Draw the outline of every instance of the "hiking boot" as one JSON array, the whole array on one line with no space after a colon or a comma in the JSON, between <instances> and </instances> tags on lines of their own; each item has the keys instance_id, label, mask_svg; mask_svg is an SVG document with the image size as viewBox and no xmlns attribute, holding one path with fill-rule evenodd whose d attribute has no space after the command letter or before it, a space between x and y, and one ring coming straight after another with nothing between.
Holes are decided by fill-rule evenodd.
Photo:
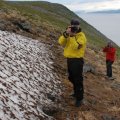
<instances>
[{"instance_id":1,"label":"hiking boot","mask_svg":"<svg viewBox=\"0 0 120 120\"><path fill-rule=\"evenodd\" d=\"M114 80L116 78L110 77L107 78L110 80Z\"/></svg>"},{"instance_id":2,"label":"hiking boot","mask_svg":"<svg viewBox=\"0 0 120 120\"><path fill-rule=\"evenodd\" d=\"M74 92L72 91L70 95L68 96L75 98L76 97Z\"/></svg>"},{"instance_id":3,"label":"hiking boot","mask_svg":"<svg viewBox=\"0 0 120 120\"><path fill-rule=\"evenodd\" d=\"M71 96L69 97L75 97L75 94L73 93L69 95Z\"/></svg>"},{"instance_id":4,"label":"hiking boot","mask_svg":"<svg viewBox=\"0 0 120 120\"><path fill-rule=\"evenodd\" d=\"M108 78L108 75L106 75L103 77Z\"/></svg>"},{"instance_id":5,"label":"hiking boot","mask_svg":"<svg viewBox=\"0 0 120 120\"><path fill-rule=\"evenodd\" d=\"M81 100L76 100L75 105L76 107L80 107L82 105L83 101Z\"/></svg>"}]
</instances>

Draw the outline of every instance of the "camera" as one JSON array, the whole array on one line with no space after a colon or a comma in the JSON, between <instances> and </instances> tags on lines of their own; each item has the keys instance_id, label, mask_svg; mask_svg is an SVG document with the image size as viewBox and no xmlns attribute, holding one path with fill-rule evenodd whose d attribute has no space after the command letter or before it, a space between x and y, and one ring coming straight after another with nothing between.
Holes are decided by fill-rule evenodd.
<instances>
[{"instance_id":1,"label":"camera","mask_svg":"<svg viewBox=\"0 0 120 120\"><path fill-rule=\"evenodd\" d=\"M76 33L78 31L78 27L69 27L71 28L71 32L74 33Z\"/></svg>"}]
</instances>

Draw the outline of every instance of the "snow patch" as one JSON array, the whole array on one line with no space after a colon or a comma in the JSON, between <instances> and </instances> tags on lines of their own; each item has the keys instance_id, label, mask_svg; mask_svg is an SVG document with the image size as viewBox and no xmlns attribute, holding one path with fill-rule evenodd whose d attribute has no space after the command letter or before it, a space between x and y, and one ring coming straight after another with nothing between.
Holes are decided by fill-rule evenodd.
<instances>
[{"instance_id":1,"label":"snow patch","mask_svg":"<svg viewBox=\"0 0 120 120\"><path fill-rule=\"evenodd\" d=\"M0 119L3 120L35 120L40 120L44 119L48 120L53 118L45 113L41 110L45 107L48 107L49 109L53 108L57 108L57 103L56 103L48 98L47 94L49 94L56 98L60 98L61 92L61 83L57 74L58 73L53 72L53 66L51 66L55 63L50 59L53 56L49 46L40 42L40 41L29 38L19 35L12 33L11 33L4 31L0 31Z\"/></svg>"}]
</instances>

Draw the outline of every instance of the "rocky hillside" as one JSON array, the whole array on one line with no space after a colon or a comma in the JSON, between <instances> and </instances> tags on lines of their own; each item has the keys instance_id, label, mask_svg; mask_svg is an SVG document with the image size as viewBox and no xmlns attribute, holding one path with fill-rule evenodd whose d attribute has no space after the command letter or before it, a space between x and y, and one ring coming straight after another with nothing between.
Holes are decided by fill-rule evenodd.
<instances>
[{"instance_id":1,"label":"rocky hillside","mask_svg":"<svg viewBox=\"0 0 120 120\"><path fill-rule=\"evenodd\" d=\"M105 61L104 56L102 52L97 53L93 50L87 48L87 52L86 54L84 70L85 90L85 104L80 108L74 108L74 99L69 97L69 95L72 91L72 86L67 79L66 72L66 68L65 61L62 56L61 52L60 47L55 47L55 50L51 49L51 45L43 43L37 40L25 37L4 31L0 31L0 92L0 118L3 120L10 120L14 119L23 120L34 120L32 119L41 120L50 120L54 119L59 120L64 120L68 119L73 120L73 119L80 120L78 119L85 120L119 120L120 108L119 98L120 94L120 62L118 59L114 64L113 69L114 75L117 78L113 81L110 81L105 78ZM90 57L94 55L96 57Z\"/></svg>"},{"instance_id":2,"label":"rocky hillside","mask_svg":"<svg viewBox=\"0 0 120 120\"><path fill-rule=\"evenodd\" d=\"M105 57L100 48L103 47L109 39L76 15L71 11L59 4L54 4L47 2L4 2L0 1L0 68L0 119L5 120L50 120L54 119L59 120L120 120L120 65L120 61L118 58L115 62L113 66L113 75L117 78L113 81L108 80L105 76L106 71L105 64ZM85 93L85 104L80 108L74 108L74 99L69 97L69 95L72 91L72 86L69 82L67 78L66 69L66 61L62 54L63 50L58 44L57 40L59 36L65 29L69 22L71 18L77 18L81 21L81 25L83 29L86 34L88 42L85 59L84 73ZM118 54L119 56L119 49Z\"/></svg>"},{"instance_id":3,"label":"rocky hillside","mask_svg":"<svg viewBox=\"0 0 120 120\"><path fill-rule=\"evenodd\" d=\"M69 81L68 82L67 75L63 80L63 82L65 86L65 91L63 95L62 103L62 108L56 115L55 113L55 118L58 120L120 120L120 60L116 60L116 61L113 65L113 75L116 79L112 81L106 78L108 77L105 76L106 72L105 55L100 50L97 54L95 51L88 48L87 47L87 51L85 59L84 72L84 86L85 92L84 103L80 108L76 108L74 105L75 103L75 99L69 96L73 91L73 87Z\"/></svg>"}]
</instances>

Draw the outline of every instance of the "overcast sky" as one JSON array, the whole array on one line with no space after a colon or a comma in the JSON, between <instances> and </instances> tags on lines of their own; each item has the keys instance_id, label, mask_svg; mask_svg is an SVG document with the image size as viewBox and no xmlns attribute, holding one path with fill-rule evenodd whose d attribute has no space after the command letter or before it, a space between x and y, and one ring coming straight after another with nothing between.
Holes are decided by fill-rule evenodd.
<instances>
[{"instance_id":1,"label":"overcast sky","mask_svg":"<svg viewBox=\"0 0 120 120\"><path fill-rule=\"evenodd\" d=\"M62 4L66 6L73 11L79 11L83 10L87 12L89 11L104 10L111 10L120 9L120 0L44 0L45 1L53 2L54 3L58 3ZM18 1L35 1L37 0L15 0ZM12 0L7 0L10 1L14 1ZM38 1L42 1L42 0L38 0Z\"/></svg>"}]
</instances>

